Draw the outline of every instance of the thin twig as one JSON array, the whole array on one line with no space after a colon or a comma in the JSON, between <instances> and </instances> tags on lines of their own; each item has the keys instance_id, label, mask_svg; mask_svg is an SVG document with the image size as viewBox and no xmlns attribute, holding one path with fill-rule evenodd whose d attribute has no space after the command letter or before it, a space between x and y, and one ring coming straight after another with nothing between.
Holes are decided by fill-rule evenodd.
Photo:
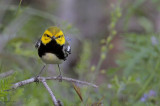
<instances>
[{"instance_id":1,"label":"thin twig","mask_svg":"<svg viewBox=\"0 0 160 106\"><path fill-rule=\"evenodd\" d=\"M23 81L18 82L14 84L12 84L14 85L10 88L15 89L21 86L31 83L35 81L35 78L31 78Z\"/></svg>"},{"instance_id":2,"label":"thin twig","mask_svg":"<svg viewBox=\"0 0 160 106\"><path fill-rule=\"evenodd\" d=\"M59 106L57 100L52 91L47 84L45 79L41 81L49 93L52 99L53 103L55 106Z\"/></svg>"},{"instance_id":3,"label":"thin twig","mask_svg":"<svg viewBox=\"0 0 160 106\"><path fill-rule=\"evenodd\" d=\"M78 80L70 78L64 77L62 77L63 82L64 81L78 83L84 85L93 86L91 87L97 88L98 86L94 84L83 81ZM18 82L14 84L12 84L14 85L10 88L15 89L21 86L31 83L36 81L35 78L31 78L23 81ZM37 79L40 81L45 80L43 79L48 80L60 80L56 77L38 77Z\"/></svg>"},{"instance_id":4,"label":"thin twig","mask_svg":"<svg viewBox=\"0 0 160 106\"><path fill-rule=\"evenodd\" d=\"M64 80L68 82L70 82L79 83L79 84L91 86L95 88L98 88L98 86L94 84L87 82L74 79L70 78L64 77L61 79ZM56 77L46 77L46 80L60 80Z\"/></svg>"},{"instance_id":5,"label":"thin twig","mask_svg":"<svg viewBox=\"0 0 160 106\"><path fill-rule=\"evenodd\" d=\"M0 74L0 78L3 78L11 75L15 72L12 70L9 71L4 73L2 73Z\"/></svg>"},{"instance_id":6,"label":"thin twig","mask_svg":"<svg viewBox=\"0 0 160 106\"><path fill-rule=\"evenodd\" d=\"M15 89L24 85L37 81L37 79L41 82L42 82L45 87L49 93L52 98L53 104L56 106L62 106L61 102L58 100L56 98L53 93L49 87L46 82L46 80L61 80L59 78L55 77L39 77L35 78L31 78L23 81L18 82L14 84L13 85L11 88L11 89ZM78 80L70 78L64 77L62 77L62 80L69 82L79 83L79 84L91 86L97 88L98 86L94 84L83 81Z\"/></svg>"}]
</instances>

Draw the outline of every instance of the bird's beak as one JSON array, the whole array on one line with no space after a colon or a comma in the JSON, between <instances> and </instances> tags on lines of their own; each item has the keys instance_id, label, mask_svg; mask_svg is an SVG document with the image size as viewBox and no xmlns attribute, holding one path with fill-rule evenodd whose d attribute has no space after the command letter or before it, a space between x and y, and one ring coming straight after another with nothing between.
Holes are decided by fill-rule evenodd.
<instances>
[{"instance_id":1,"label":"bird's beak","mask_svg":"<svg viewBox=\"0 0 160 106\"><path fill-rule=\"evenodd\" d=\"M50 38L53 40L54 38L54 40L58 39L54 36Z\"/></svg>"}]
</instances>

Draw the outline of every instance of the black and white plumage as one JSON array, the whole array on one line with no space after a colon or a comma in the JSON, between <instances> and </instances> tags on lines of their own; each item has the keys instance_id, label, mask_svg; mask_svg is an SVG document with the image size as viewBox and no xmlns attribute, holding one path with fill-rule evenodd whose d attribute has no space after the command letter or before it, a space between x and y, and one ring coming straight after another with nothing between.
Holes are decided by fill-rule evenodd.
<instances>
[{"instance_id":1,"label":"black and white plumage","mask_svg":"<svg viewBox=\"0 0 160 106\"><path fill-rule=\"evenodd\" d=\"M40 41L42 40L38 40L35 45L35 46L38 50L38 54L41 59L47 64L60 64L67 59L68 55L71 54L71 48L68 42L67 41L66 39L66 43L63 45L61 45L57 44L55 40L53 38L52 41L45 45Z\"/></svg>"},{"instance_id":2,"label":"black and white plumage","mask_svg":"<svg viewBox=\"0 0 160 106\"><path fill-rule=\"evenodd\" d=\"M62 79L59 63L60 64L67 59L68 55L71 54L71 46L70 48L69 44L65 38L65 37L62 30L59 28L55 26L52 26L48 28L41 37L36 43L35 46L38 50L38 54L39 56L45 64L38 75L39 76L42 72L44 69L47 63L48 64L57 64L59 69L60 75L57 77L60 78L60 82Z\"/></svg>"}]
</instances>

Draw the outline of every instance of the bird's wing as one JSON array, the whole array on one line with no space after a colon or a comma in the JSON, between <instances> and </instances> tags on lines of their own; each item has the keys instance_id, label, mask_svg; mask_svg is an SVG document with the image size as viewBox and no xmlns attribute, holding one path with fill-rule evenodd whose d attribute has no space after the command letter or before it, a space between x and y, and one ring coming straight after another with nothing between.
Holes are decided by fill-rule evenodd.
<instances>
[{"instance_id":1,"label":"bird's wing","mask_svg":"<svg viewBox=\"0 0 160 106\"><path fill-rule=\"evenodd\" d=\"M38 48L40 47L41 43L41 38L39 38L37 42L35 44L35 48L39 49Z\"/></svg>"},{"instance_id":2,"label":"bird's wing","mask_svg":"<svg viewBox=\"0 0 160 106\"><path fill-rule=\"evenodd\" d=\"M66 59L66 56L67 58L70 53L71 55L71 48L68 42L67 43L67 39L66 42L63 46L63 51Z\"/></svg>"}]
</instances>

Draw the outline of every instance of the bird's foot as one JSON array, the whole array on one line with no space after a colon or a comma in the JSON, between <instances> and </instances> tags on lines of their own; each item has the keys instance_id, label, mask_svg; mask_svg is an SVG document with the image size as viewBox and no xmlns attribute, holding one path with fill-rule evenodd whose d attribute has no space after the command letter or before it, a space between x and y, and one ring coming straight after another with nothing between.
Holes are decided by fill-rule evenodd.
<instances>
[{"instance_id":1,"label":"bird's foot","mask_svg":"<svg viewBox=\"0 0 160 106\"><path fill-rule=\"evenodd\" d=\"M59 82L62 82L62 75L59 75L55 78L59 80Z\"/></svg>"},{"instance_id":2,"label":"bird's foot","mask_svg":"<svg viewBox=\"0 0 160 106\"><path fill-rule=\"evenodd\" d=\"M39 77L41 76L37 75L34 80L35 83L36 81L36 84L39 84L40 80L39 82L38 76Z\"/></svg>"}]
</instances>

